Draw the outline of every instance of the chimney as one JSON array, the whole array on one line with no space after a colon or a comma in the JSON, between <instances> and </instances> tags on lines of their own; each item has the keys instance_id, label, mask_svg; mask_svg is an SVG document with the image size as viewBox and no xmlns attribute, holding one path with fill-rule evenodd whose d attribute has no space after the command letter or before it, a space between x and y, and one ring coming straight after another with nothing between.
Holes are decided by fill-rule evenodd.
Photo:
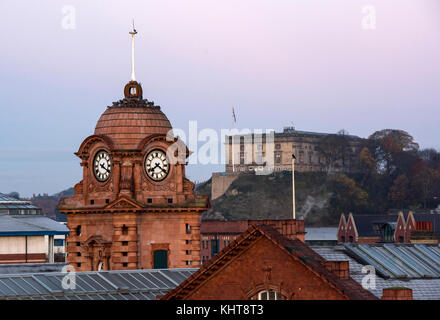
<instances>
[{"instance_id":1,"label":"chimney","mask_svg":"<svg viewBox=\"0 0 440 320\"><path fill-rule=\"evenodd\" d=\"M412 289L404 287L392 287L388 288L383 288L382 300L413 300L413 294Z\"/></svg>"},{"instance_id":2,"label":"chimney","mask_svg":"<svg viewBox=\"0 0 440 320\"><path fill-rule=\"evenodd\" d=\"M350 277L349 268L349 261L324 261L323 264L325 268L334 273L338 278L343 279L347 279Z\"/></svg>"}]
</instances>

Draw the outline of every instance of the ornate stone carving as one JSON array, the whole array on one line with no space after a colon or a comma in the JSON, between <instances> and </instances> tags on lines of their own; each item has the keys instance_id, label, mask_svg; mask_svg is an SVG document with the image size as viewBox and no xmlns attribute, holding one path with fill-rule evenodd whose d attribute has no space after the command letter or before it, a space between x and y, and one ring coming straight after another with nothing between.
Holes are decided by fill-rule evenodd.
<instances>
[{"instance_id":1,"label":"ornate stone carving","mask_svg":"<svg viewBox=\"0 0 440 320\"><path fill-rule=\"evenodd\" d=\"M75 195L78 195L83 193L83 180L82 180L74 186Z\"/></svg>"},{"instance_id":2,"label":"ornate stone carving","mask_svg":"<svg viewBox=\"0 0 440 320\"><path fill-rule=\"evenodd\" d=\"M185 177L184 182L183 191L187 193L187 192L191 192L191 194L194 190L195 186L195 184L190 181L186 178Z\"/></svg>"}]
</instances>

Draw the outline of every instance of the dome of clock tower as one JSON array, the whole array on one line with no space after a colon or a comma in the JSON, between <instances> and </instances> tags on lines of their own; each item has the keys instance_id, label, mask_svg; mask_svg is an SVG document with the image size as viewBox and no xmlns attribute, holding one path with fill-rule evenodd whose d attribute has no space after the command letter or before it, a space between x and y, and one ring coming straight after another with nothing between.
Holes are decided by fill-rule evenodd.
<instances>
[{"instance_id":1,"label":"dome of clock tower","mask_svg":"<svg viewBox=\"0 0 440 320\"><path fill-rule=\"evenodd\" d=\"M114 142L117 148L123 150L131 150L136 149L140 141L149 135L158 134L162 134L166 135L172 127L170 122L159 106L155 106L154 103L142 98L142 88L139 82L131 81L125 86L124 93L126 98L113 103L101 116L97 123L94 133L96 135L105 135L111 138Z\"/></svg>"}]
</instances>

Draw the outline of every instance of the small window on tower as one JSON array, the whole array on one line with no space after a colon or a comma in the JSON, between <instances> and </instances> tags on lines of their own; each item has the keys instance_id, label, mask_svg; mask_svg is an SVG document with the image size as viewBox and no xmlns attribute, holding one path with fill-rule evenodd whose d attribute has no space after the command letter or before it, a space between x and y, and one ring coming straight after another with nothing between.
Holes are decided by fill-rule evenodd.
<instances>
[{"instance_id":1,"label":"small window on tower","mask_svg":"<svg viewBox=\"0 0 440 320\"><path fill-rule=\"evenodd\" d=\"M128 252L123 252L122 255L124 256L128 256Z\"/></svg>"},{"instance_id":2,"label":"small window on tower","mask_svg":"<svg viewBox=\"0 0 440 320\"><path fill-rule=\"evenodd\" d=\"M123 225L122 228L122 235L128 235L128 227L125 225Z\"/></svg>"},{"instance_id":3,"label":"small window on tower","mask_svg":"<svg viewBox=\"0 0 440 320\"><path fill-rule=\"evenodd\" d=\"M90 201L91 206L92 205L94 205L94 200L92 198Z\"/></svg>"},{"instance_id":4,"label":"small window on tower","mask_svg":"<svg viewBox=\"0 0 440 320\"><path fill-rule=\"evenodd\" d=\"M127 267L128 265L128 263L122 263L122 264L123 267Z\"/></svg>"},{"instance_id":5,"label":"small window on tower","mask_svg":"<svg viewBox=\"0 0 440 320\"><path fill-rule=\"evenodd\" d=\"M147 203L152 203L152 198L148 198L147 201Z\"/></svg>"},{"instance_id":6,"label":"small window on tower","mask_svg":"<svg viewBox=\"0 0 440 320\"><path fill-rule=\"evenodd\" d=\"M128 241L122 241L122 246L128 246Z\"/></svg>"},{"instance_id":7,"label":"small window on tower","mask_svg":"<svg viewBox=\"0 0 440 320\"><path fill-rule=\"evenodd\" d=\"M136 95L136 87L132 87L130 90L130 94L132 95Z\"/></svg>"},{"instance_id":8,"label":"small window on tower","mask_svg":"<svg viewBox=\"0 0 440 320\"><path fill-rule=\"evenodd\" d=\"M172 198L168 198L168 203L173 203L173 199Z\"/></svg>"},{"instance_id":9,"label":"small window on tower","mask_svg":"<svg viewBox=\"0 0 440 320\"><path fill-rule=\"evenodd\" d=\"M186 234L191 234L191 226L188 224L186 224Z\"/></svg>"},{"instance_id":10,"label":"small window on tower","mask_svg":"<svg viewBox=\"0 0 440 320\"><path fill-rule=\"evenodd\" d=\"M106 199L106 204L109 204L110 203L110 199Z\"/></svg>"}]
</instances>

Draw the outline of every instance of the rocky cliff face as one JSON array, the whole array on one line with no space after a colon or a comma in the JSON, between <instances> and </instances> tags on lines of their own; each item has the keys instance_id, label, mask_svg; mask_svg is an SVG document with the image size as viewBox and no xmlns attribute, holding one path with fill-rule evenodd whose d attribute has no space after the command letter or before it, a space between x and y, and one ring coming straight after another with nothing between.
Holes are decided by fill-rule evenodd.
<instances>
[{"instance_id":1,"label":"rocky cliff face","mask_svg":"<svg viewBox=\"0 0 440 320\"><path fill-rule=\"evenodd\" d=\"M292 184L290 172L281 172L268 175L259 175L245 174L241 175L234 181L231 184L223 195L211 201L212 207L204 214L203 219L208 220L231 220L254 219L284 219L292 217ZM296 212L297 218L304 218L307 224L319 226L328 225L328 203L331 192L327 188L327 173L318 173L309 172L305 173L295 173L296 182L295 186L296 192ZM212 181L208 180L207 182L198 186L196 192L203 194L211 195L211 187Z\"/></svg>"}]
</instances>

